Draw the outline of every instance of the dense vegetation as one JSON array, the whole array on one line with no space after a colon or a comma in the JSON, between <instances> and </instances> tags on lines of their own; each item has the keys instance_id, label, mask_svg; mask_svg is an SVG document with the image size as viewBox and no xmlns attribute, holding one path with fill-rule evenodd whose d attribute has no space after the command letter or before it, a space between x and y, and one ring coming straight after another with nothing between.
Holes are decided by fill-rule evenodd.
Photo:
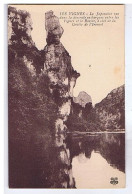
<instances>
[{"instance_id":1,"label":"dense vegetation","mask_svg":"<svg viewBox=\"0 0 132 194\"><path fill-rule=\"evenodd\" d=\"M91 103L86 104L85 108L80 106L79 104L74 103L72 104L73 108L73 110L70 115L68 119L67 124L69 131L103 131L108 130L110 131L124 129L125 127L125 108L124 93L125 93L124 89L124 85L120 87L111 91L101 102L97 104L93 108Z\"/></svg>"},{"instance_id":2,"label":"dense vegetation","mask_svg":"<svg viewBox=\"0 0 132 194\"><path fill-rule=\"evenodd\" d=\"M114 130L115 129L125 129L125 89L124 85L121 86L113 90L99 103L95 105L95 111L98 116L100 120L101 125L105 128L104 129Z\"/></svg>"},{"instance_id":3,"label":"dense vegetation","mask_svg":"<svg viewBox=\"0 0 132 194\"><path fill-rule=\"evenodd\" d=\"M102 126L101 126L99 118L91 104L89 105L84 108L80 107L81 113L80 115L79 112L76 108L73 113L71 113L68 119L67 124L68 130L73 132L76 131L80 131L84 132L85 131L89 132L94 131L98 131L103 130Z\"/></svg>"},{"instance_id":4,"label":"dense vegetation","mask_svg":"<svg viewBox=\"0 0 132 194\"><path fill-rule=\"evenodd\" d=\"M38 161L42 160L44 161L43 165L47 162L46 158L51 156L52 138L53 134L55 133L54 124L57 117L57 107L52 96L49 91L49 86L48 88L49 81L48 77L45 75L32 76L25 64L22 56L18 56L16 51L9 47L9 110L9 159L10 171L9 173L10 187L30 187L34 186L39 187L51 187L48 185L46 185L46 181L44 186L42 182L42 171L39 175L39 171L35 172L35 165L41 172L42 164ZM46 178L46 174L50 172L43 172L45 175L44 177ZM47 182L50 184L50 181ZM41 181L39 180L41 177Z\"/></svg>"},{"instance_id":5,"label":"dense vegetation","mask_svg":"<svg viewBox=\"0 0 132 194\"><path fill-rule=\"evenodd\" d=\"M12 188L48 188L75 187L75 185L70 186L68 182L70 182L69 176L71 167L68 163L67 165L60 160L60 153L65 153L65 146L60 145L60 147L55 145L55 122L58 117L58 108L68 99L60 97L60 86L57 88L53 88L53 86L50 82L48 76L41 71L44 63L44 51L40 51L36 48L34 43L28 32L31 27L30 16L27 12L18 11L14 8L9 7L9 14L8 18L10 24L9 28L11 36L9 40L8 54L9 86L8 84L9 92L9 104L8 102L9 112L9 186ZM98 131L107 129L124 128L124 90L117 89L108 96L101 102L93 108L91 103L87 103L84 107L77 103L73 103L73 99L71 98L72 103L71 110L72 110L66 122L67 129L70 131ZM32 73L29 69L28 66L31 62L36 73ZM70 64L70 55L66 53L66 64ZM49 87L53 89L53 94L51 95ZM65 89L62 84L62 88L67 92L67 86ZM73 73L72 68L67 71ZM75 70L74 74L78 74Z\"/></svg>"}]
</instances>

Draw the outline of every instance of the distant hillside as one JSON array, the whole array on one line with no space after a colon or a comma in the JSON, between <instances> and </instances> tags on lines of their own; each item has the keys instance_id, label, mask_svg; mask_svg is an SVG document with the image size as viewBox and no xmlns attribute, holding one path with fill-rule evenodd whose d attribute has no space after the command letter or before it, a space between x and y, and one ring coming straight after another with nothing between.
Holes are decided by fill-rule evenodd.
<instances>
[{"instance_id":1,"label":"distant hillside","mask_svg":"<svg viewBox=\"0 0 132 194\"><path fill-rule=\"evenodd\" d=\"M72 107L73 105L73 114L71 114L68 120L68 127L69 131L103 131L107 130L111 131L119 129L124 129L125 127L125 89L124 85L123 85L111 91L100 103L96 104L94 108L92 107L92 103L90 102L85 105L83 108L79 102L80 99L86 99L81 95L80 94L81 98L78 98L78 103L74 101Z\"/></svg>"},{"instance_id":2,"label":"distant hillside","mask_svg":"<svg viewBox=\"0 0 132 194\"><path fill-rule=\"evenodd\" d=\"M124 129L125 127L125 86L123 85L113 90L99 103L95 105L95 109L94 107L96 113L99 117L99 119L103 128L108 129Z\"/></svg>"}]
</instances>

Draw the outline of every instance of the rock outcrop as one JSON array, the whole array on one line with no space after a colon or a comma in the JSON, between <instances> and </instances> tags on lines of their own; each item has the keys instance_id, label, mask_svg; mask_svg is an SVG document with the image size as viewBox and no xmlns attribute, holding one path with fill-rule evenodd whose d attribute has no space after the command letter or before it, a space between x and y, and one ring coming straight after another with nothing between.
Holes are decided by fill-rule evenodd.
<instances>
[{"instance_id":1,"label":"rock outcrop","mask_svg":"<svg viewBox=\"0 0 132 194\"><path fill-rule=\"evenodd\" d=\"M49 88L50 92L54 98L54 100L58 107L58 119L55 124L57 131L64 131L66 128L65 124L62 124L66 121L71 110L71 99L73 95L73 89L76 83L76 79L81 75L73 69L71 62L71 57L68 52L65 48L60 41L60 39L64 31L59 22L59 19L54 15L52 11L45 13L45 22L46 38L47 44L44 48L44 50L40 51L36 48L35 44L32 39L31 34L32 27L32 23L29 12L18 10L12 7L9 7L8 12L8 34L9 56L9 62L17 58L21 58L26 66L29 70L32 76L47 76L49 79L49 84L46 86Z\"/></svg>"},{"instance_id":2,"label":"rock outcrop","mask_svg":"<svg viewBox=\"0 0 132 194\"><path fill-rule=\"evenodd\" d=\"M32 26L32 21L29 13L23 10L17 10L16 8L9 6L8 9L8 47L9 53L8 58L9 56L9 61L13 61L16 58L23 58L23 60L25 64L28 68L30 72L31 72L33 76L41 73L41 69L43 66L44 61L42 57L42 51L39 51L35 45L34 41L33 41L31 36Z\"/></svg>"},{"instance_id":3,"label":"rock outcrop","mask_svg":"<svg viewBox=\"0 0 132 194\"><path fill-rule=\"evenodd\" d=\"M92 101L91 96L86 93L87 92L81 91L78 95L77 97L73 97L73 100L74 102L79 104L83 107L86 107L84 106L88 103L92 103Z\"/></svg>"},{"instance_id":4,"label":"rock outcrop","mask_svg":"<svg viewBox=\"0 0 132 194\"><path fill-rule=\"evenodd\" d=\"M92 101L91 96L86 93L87 92L81 91L77 97L73 97L72 106L72 114L79 115L77 116L82 117L86 119L88 114L89 114L92 108Z\"/></svg>"},{"instance_id":5,"label":"rock outcrop","mask_svg":"<svg viewBox=\"0 0 132 194\"><path fill-rule=\"evenodd\" d=\"M32 24L31 18L29 13L25 11L18 10L18 11L13 7L9 7L8 10L8 44L11 45L15 44L13 45L19 44L19 46L23 44L24 44L30 47L35 46L34 42L33 41L31 36Z\"/></svg>"},{"instance_id":6,"label":"rock outcrop","mask_svg":"<svg viewBox=\"0 0 132 194\"><path fill-rule=\"evenodd\" d=\"M63 122L67 120L69 113L70 115L71 104L71 100L72 99L68 98L73 96L73 89L75 85L76 81L76 79L81 75L75 71L72 66L71 61L71 57L60 41L60 39L64 31L59 22L59 20L53 13L53 11L50 11L45 14L45 27L47 36L46 41L47 41L47 45L45 46L43 55L44 59L44 64L43 73L48 75L48 76L50 80L50 90L54 97L55 97L55 101L59 103L59 117L56 123L57 132L59 131L63 131L65 126L64 124L63 126Z\"/></svg>"},{"instance_id":7,"label":"rock outcrop","mask_svg":"<svg viewBox=\"0 0 132 194\"><path fill-rule=\"evenodd\" d=\"M67 97L71 96L72 97L73 95L72 90L73 92L73 88L75 85L76 79L81 75L75 71L72 66L71 61L71 57L60 41L60 39L64 31L59 22L59 20L53 13L53 11L50 11L45 14L45 27L47 35L46 42L47 40L47 44L44 49L44 73L45 71L48 75L51 81L51 90L54 90L54 88L59 88L59 96L62 97Z\"/></svg>"},{"instance_id":8,"label":"rock outcrop","mask_svg":"<svg viewBox=\"0 0 132 194\"><path fill-rule=\"evenodd\" d=\"M30 14L25 11L18 10L9 6L8 11L8 63L9 85L9 153L9 188L75 188L75 183L72 174L69 152L63 140L58 140L61 134L61 130L63 133L67 127L64 123L71 111L71 101L72 91L79 73L74 70L71 64L71 57L64 47L60 42L60 38L62 34L63 30L59 23L58 17L54 16L52 11L47 13L46 16L47 45L45 46L44 50L40 51L36 48L31 36L32 24ZM56 132L60 132L57 136ZM55 134L57 140L55 141Z\"/></svg>"}]
</instances>

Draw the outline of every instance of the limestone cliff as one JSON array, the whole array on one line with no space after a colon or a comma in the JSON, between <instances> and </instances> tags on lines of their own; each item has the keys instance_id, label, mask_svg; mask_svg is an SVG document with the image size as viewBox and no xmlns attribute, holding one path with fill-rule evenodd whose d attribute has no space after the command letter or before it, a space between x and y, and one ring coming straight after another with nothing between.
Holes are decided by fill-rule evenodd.
<instances>
[{"instance_id":1,"label":"limestone cliff","mask_svg":"<svg viewBox=\"0 0 132 194\"><path fill-rule=\"evenodd\" d=\"M71 188L76 187L72 176L69 153L65 144L60 142L59 137L57 134L66 129L66 125L64 124L71 110L71 98L72 92L76 79L79 75L73 68L71 64L71 57L59 40L62 30L57 17L53 15L53 12L46 13L46 18L47 44L43 50L39 51L36 47L31 37L32 23L30 16L30 14L25 11L17 10L14 8L9 6L8 11L8 60L9 100L8 104L9 110L9 187L14 188ZM59 139L55 140L55 134Z\"/></svg>"},{"instance_id":2,"label":"limestone cliff","mask_svg":"<svg viewBox=\"0 0 132 194\"><path fill-rule=\"evenodd\" d=\"M69 131L87 131L92 129L93 131L108 128L120 128L124 127L124 87L122 87L112 91L103 101L99 103L93 109L90 96L83 92L78 97L73 99L73 89L80 74L73 69L70 55L60 41L60 39L64 31L60 24L58 18L53 14L53 10L45 14L45 27L47 34L46 38L47 44L42 51L37 49L31 37L32 23L29 13L14 8L9 6L8 13L8 77L9 81L8 90L9 98L8 96L9 117L8 121L9 129L9 187L14 188L75 188L75 182L72 173L71 158L70 153L65 142L64 131L68 128ZM82 111L82 115L80 115L80 110Z\"/></svg>"},{"instance_id":3,"label":"limestone cliff","mask_svg":"<svg viewBox=\"0 0 132 194\"><path fill-rule=\"evenodd\" d=\"M46 75L49 79L49 83L47 86L54 99L54 100L58 107L58 119L55 125L57 128L57 130L62 130L66 127L62 122L66 121L71 109L71 99L69 98L73 96L73 89L75 85L76 81L80 74L75 71L72 66L71 61L71 57L68 52L65 48L60 41L60 39L64 31L59 22L59 19L54 15L52 11L45 13L45 28L47 36L46 38L47 44L44 48L44 50L39 51L36 47L33 41L31 36L32 24L31 18L29 13L25 11L17 10L13 7L9 7L8 12L8 34L9 56L9 60L10 62L17 58L21 59L30 72L32 76L39 76L39 78Z\"/></svg>"},{"instance_id":4,"label":"limestone cliff","mask_svg":"<svg viewBox=\"0 0 132 194\"><path fill-rule=\"evenodd\" d=\"M32 23L30 16L30 14L28 12L19 10L18 11L13 7L9 7L8 10L8 43L9 45L14 44L19 44L19 46L23 44L27 45L27 46L31 47L35 45L31 37Z\"/></svg>"},{"instance_id":5,"label":"limestone cliff","mask_svg":"<svg viewBox=\"0 0 132 194\"><path fill-rule=\"evenodd\" d=\"M44 73L47 73L49 78L50 78L51 84L50 86L51 90L54 90L54 88L59 89L59 96L62 97L66 97L73 96L73 88L75 85L76 79L81 75L75 71L72 66L71 61L71 57L68 52L64 47L60 41L60 39L64 31L59 22L59 20L53 13L53 11L50 11L45 14L45 26L47 37L46 39L47 43L47 44L44 49ZM73 84L72 86L72 82L74 82Z\"/></svg>"},{"instance_id":6,"label":"limestone cliff","mask_svg":"<svg viewBox=\"0 0 132 194\"><path fill-rule=\"evenodd\" d=\"M59 108L59 112L58 119L56 123L57 132L62 131L63 131L65 127L64 122L66 121L71 110L71 98L68 98L73 96L73 89L75 85L76 81L76 79L81 75L78 73L73 68L71 62L71 57L68 52L65 48L60 41L60 39L64 31L59 22L59 20L53 13L53 11L48 11L50 12L45 13L45 27L47 36L46 38L47 44L44 48L43 59L44 57L44 62L43 73L47 75L49 75L48 76L50 80L50 90L54 97L56 102L58 103Z\"/></svg>"},{"instance_id":7,"label":"limestone cliff","mask_svg":"<svg viewBox=\"0 0 132 194\"><path fill-rule=\"evenodd\" d=\"M35 45L35 44L32 39L31 35L32 27L32 21L29 13L23 10L17 10L16 8L9 6L8 9L8 47L9 53L8 58L9 56L9 61L12 61L16 58L22 58L22 59L29 70L32 74L33 75L40 74L44 62L42 56L42 51L39 51Z\"/></svg>"}]
</instances>

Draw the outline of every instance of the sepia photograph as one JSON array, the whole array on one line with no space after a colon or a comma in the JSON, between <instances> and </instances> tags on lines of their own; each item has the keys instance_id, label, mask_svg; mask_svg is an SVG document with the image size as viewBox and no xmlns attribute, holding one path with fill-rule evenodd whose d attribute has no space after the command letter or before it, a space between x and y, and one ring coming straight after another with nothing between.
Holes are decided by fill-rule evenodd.
<instances>
[{"instance_id":1,"label":"sepia photograph","mask_svg":"<svg viewBox=\"0 0 132 194\"><path fill-rule=\"evenodd\" d=\"M40 4L9 4L8 9L8 115L8 176L9 174L8 184L9 188L34 188L67 189L110 189L125 188L125 184L126 180L125 175L125 40L124 5L103 5L55 4Z\"/></svg>"}]
</instances>

